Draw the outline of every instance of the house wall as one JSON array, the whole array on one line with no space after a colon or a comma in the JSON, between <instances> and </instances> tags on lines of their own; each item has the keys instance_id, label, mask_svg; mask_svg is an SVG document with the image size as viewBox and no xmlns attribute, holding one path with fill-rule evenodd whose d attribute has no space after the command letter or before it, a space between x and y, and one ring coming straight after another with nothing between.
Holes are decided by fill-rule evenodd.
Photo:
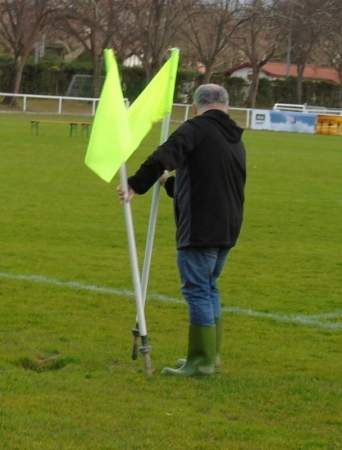
<instances>
[{"instance_id":1,"label":"house wall","mask_svg":"<svg viewBox=\"0 0 342 450\"><path fill-rule=\"evenodd\" d=\"M247 81L250 81L249 77L252 75L252 68L248 67L246 67L237 70L231 74L231 76L238 77L240 77ZM262 71L261 70L259 78L264 78L273 79L269 77Z\"/></svg>"}]
</instances>

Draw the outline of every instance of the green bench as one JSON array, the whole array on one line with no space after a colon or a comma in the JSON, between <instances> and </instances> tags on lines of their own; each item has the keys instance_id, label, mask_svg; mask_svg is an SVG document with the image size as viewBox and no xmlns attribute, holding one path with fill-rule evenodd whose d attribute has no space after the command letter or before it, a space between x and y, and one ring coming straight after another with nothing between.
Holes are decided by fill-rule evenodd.
<instances>
[{"instance_id":1,"label":"green bench","mask_svg":"<svg viewBox=\"0 0 342 450\"><path fill-rule=\"evenodd\" d=\"M35 119L37 120L32 120L30 121L31 125L31 135L34 129L36 133L36 135L40 135L39 134L40 123L48 123L63 124L67 124L71 127L70 128L69 134L71 138L74 134L76 135L78 134L78 130L80 127L81 131L81 135L83 136L84 131L86 134L88 138L89 136L89 128L92 124L92 122L88 122L68 121L41 120Z\"/></svg>"}]
</instances>

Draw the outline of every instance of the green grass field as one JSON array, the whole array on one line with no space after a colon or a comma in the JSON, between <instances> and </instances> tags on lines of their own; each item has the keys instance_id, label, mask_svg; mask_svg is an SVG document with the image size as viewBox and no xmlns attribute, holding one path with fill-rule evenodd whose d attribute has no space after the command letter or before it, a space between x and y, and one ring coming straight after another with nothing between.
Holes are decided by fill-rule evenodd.
<instances>
[{"instance_id":1,"label":"green grass field","mask_svg":"<svg viewBox=\"0 0 342 450\"><path fill-rule=\"evenodd\" d=\"M0 450L160 450L169 449L208 450L338 450L342 448L342 248L342 138L331 136L245 131L244 138L248 153L248 176L244 226L237 246L232 252L220 282L224 312L223 368L220 375L201 379L165 379L159 371L186 354L188 313L182 298L176 265L175 234L171 200L161 192L146 311L147 328L152 351L153 377L146 377L142 355L135 361L131 361L132 335L136 312L123 211L116 194L118 176L108 185L83 165L88 141L85 136L69 137L68 125L43 124L38 137L30 133L29 115L0 114L1 145L0 150ZM151 200L151 192L133 199L132 206L139 260L142 265ZM156 126L127 164L128 173L133 173L159 142L160 127Z\"/></svg>"}]
</instances>

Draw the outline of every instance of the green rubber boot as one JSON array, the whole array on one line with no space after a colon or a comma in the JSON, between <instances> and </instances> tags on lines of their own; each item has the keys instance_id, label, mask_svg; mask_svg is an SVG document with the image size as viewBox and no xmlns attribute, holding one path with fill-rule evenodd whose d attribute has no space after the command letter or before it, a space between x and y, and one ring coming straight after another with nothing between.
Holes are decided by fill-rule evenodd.
<instances>
[{"instance_id":1,"label":"green rubber boot","mask_svg":"<svg viewBox=\"0 0 342 450\"><path fill-rule=\"evenodd\" d=\"M222 317L218 318L215 318L216 332L216 342L215 363L215 372L219 374L221 366L221 361L220 354L222 338L223 330L223 324ZM186 358L182 358L177 361L176 366L176 367L181 368L186 362Z\"/></svg>"},{"instance_id":2,"label":"green rubber boot","mask_svg":"<svg viewBox=\"0 0 342 450\"><path fill-rule=\"evenodd\" d=\"M202 326L189 325L188 354L185 364L180 369L174 369L166 367L162 370L162 374L168 376L183 376L188 377L197 376L210 375L215 373L215 366L214 362L215 358L216 338L216 327L214 326L210 327Z\"/></svg>"}]
</instances>

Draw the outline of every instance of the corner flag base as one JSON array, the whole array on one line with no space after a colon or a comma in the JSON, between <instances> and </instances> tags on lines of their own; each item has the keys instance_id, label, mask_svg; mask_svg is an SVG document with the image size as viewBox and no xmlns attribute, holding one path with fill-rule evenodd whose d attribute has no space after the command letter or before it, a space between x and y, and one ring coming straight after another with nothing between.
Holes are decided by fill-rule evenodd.
<instances>
[{"instance_id":1,"label":"corner flag base","mask_svg":"<svg viewBox=\"0 0 342 450\"><path fill-rule=\"evenodd\" d=\"M152 348L150 345L146 344L139 347L139 351L143 354L144 358L144 362L146 375L152 375L152 371L150 354L152 349Z\"/></svg>"},{"instance_id":2,"label":"corner flag base","mask_svg":"<svg viewBox=\"0 0 342 450\"><path fill-rule=\"evenodd\" d=\"M138 357L139 342L140 334L138 326L138 324L136 324L136 327L132 329L132 333L134 338L133 343L132 356L132 360L136 360Z\"/></svg>"}]
</instances>

